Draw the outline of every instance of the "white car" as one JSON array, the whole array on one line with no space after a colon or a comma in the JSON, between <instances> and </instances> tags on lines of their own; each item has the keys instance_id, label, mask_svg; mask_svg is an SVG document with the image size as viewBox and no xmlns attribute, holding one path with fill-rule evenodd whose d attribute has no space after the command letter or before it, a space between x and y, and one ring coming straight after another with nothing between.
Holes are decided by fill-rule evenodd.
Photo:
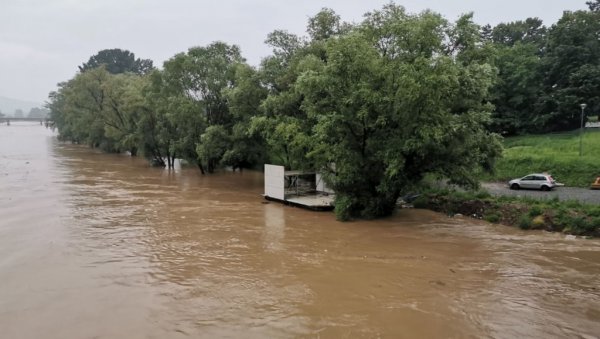
<instances>
[{"instance_id":1,"label":"white car","mask_svg":"<svg viewBox=\"0 0 600 339\"><path fill-rule=\"evenodd\" d=\"M523 188L526 189L538 189L544 191L549 191L558 186L561 186L548 174L531 174L519 179L510 180L508 184L510 188L515 190Z\"/></svg>"}]
</instances>

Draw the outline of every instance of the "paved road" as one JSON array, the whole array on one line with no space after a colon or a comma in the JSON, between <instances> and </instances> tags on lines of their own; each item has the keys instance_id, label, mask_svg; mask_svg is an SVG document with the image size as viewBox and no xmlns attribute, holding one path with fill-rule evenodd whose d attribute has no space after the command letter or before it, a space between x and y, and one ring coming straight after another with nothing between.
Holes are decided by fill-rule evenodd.
<instances>
[{"instance_id":1,"label":"paved road","mask_svg":"<svg viewBox=\"0 0 600 339\"><path fill-rule=\"evenodd\" d=\"M490 194L498 196L505 195L513 196L530 197L540 199L550 199L557 197L561 200L578 200L581 202L591 204L600 204L600 190L592 190L584 188L566 187L559 187L549 192L546 192L534 190L512 190L504 183L483 183L482 188L486 189Z\"/></svg>"}]
</instances>

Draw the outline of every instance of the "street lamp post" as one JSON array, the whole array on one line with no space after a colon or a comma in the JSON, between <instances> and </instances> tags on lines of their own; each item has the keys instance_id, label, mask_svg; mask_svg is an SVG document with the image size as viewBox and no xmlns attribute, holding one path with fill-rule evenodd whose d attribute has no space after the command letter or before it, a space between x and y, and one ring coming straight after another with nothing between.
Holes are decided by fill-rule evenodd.
<instances>
[{"instance_id":1,"label":"street lamp post","mask_svg":"<svg viewBox=\"0 0 600 339\"><path fill-rule=\"evenodd\" d=\"M584 120L584 111L587 106L587 104L584 103L580 104L581 110L581 117L580 134L579 153L580 158L582 155L582 139L584 128L584 124L583 126Z\"/></svg>"}]
</instances>

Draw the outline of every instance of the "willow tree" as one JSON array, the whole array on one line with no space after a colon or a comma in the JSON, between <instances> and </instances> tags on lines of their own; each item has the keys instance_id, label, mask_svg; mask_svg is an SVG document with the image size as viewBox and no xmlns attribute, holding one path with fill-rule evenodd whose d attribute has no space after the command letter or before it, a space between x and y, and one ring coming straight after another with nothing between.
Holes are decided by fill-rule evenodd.
<instances>
[{"instance_id":1,"label":"willow tree","mask_svg":"<svg viewBox=\"0 0 600 339\"><path fill-rule=\"evenodd\" d=\"M313 117L308 115L304 105L304 94L298 88L298 79L306 71L327 60L326 46L328 40L337 38L347 33L351 29L351 25L340 21L340 17L331 9L324 8L314 16L308 19L307 28L308 37L302 37L280 30L275 31L268 35L266 42L273 48L273 55L264 59L261 65L260 73L262 77L262 83L268 91L268 96L262 102L260 106L261 115L253 118L250 129L264 138L272 162L283 165L289 169L296 169L313 168L314 164L311 159L306 156L312 148L312 129L316 122Z\"/></svg>"},{"instance_id":2,"label":"willow tree","mask_svg":"<svg viewBox=\"0 0 600 339\"><path fill-rule=\"evenodd\" d=\"M239 47L221 42L216 42L204 47L194 47L189 49L187 53L178 54L164 63L164 70L160 73L161 93L162 102L160 106L164 109L178 136L174 145L174 149L178 156L197 164L202 172L212 172L220 161L226 148L221 147L227 140L214 140L228 134L220 132L231 127L232 121L224 91L232 86L235 76L236 66L243 61ZM209 132L205 131L210 127Z\"/></svg>"},{"instance_id":3,"label":"willow tree","mask_svg":"<svg viewBox=\"0 0 600 339\"><path fill-rule=\"evenodd\" d=\"M106 151L116 152L115 141L105 135L105 127L103 113L107 107L106 92L106 86L111 75L102 66L80 74L68 81L60 84L58 91L51 93L49 107L53 121L58 129L60 138L78 143L85 143L92 147L99 147Z\"/></svg>"},{"instance_id":4,"label":"willow tree","mask_svg":"<svg viewBox=\"0 0 600 339\"><path fill-rule=\"evenodd\" d=\"M478 167L491 168L494 158L500 154L500 144L497 136L487 132L485 126L489 119L492 108L487 102L495 71L487 62L479 41L479 30L466 15L453 25L436 14L427 11L417 15L407 14L402 7L391 4L378 11L369 13L360 27L343 36L327 40L327 61L313 61L311 69L304 72L299 78L297 86L304 97L303 107L315 121L312 152L308 156L327 173L326 178L336 192L336 213L339 219L345 220L354 217L373 218L391 214L399 195L419 182L430 173L467 187L478 186L473 174Z\"/></svg>"}]
</instances>

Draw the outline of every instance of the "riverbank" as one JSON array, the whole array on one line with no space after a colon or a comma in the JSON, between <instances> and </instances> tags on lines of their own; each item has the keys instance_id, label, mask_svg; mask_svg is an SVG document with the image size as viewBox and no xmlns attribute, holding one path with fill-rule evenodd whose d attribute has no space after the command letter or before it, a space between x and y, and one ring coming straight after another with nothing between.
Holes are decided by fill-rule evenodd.
<instances>
[{"instance_id":1,"label":"riverbank","mask_svg":"<svg viewBox=\"0 0 600 339\"><path fill-rule=\"evenodd\" d=\"M525 197L501 196L493 196L484 191L476 192L463 192L444 189L425 192L413 204L415 208L428 209L450 215L460 214L492 223L514 226L524 229L536 229L554 232L561 232L565 234L600 237L600 206L585 204L578 201L561 201L557 198L542 200Z\"/></svg>"}]
</instances>

